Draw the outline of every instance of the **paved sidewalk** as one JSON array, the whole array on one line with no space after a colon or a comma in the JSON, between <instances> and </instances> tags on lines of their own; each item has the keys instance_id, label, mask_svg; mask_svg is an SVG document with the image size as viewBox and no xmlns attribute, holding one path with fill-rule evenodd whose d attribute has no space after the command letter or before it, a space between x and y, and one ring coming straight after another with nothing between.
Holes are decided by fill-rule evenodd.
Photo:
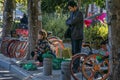
<instances>
[{"instance_id":1,"label":"paved sidewalk","mask_svg":"<svg viewBox=\"0 0 120 80\"><path fill-rule=\"evenodd\" d=\"M18 75L17 77L18 77L22 80L26 80L24 79L29 80L62 80L60 79L61 71L62 70L54 70L52 71L52 75L50 76L44 76L43 73L43 67L38 67L38 70L34 71L28 71L20 67L16 64L17 60L12 58L9 58L0 53L0 67L2 67L6 69L6 70L10 70L9 71L14 73ZM68 44L64 45L68 47L70 45Z\"/></svg>"},{"instance_id":2,"label":"paved sidewalk","mask_svg":"<svg viewBox=\"0 0 120 80\"><path fill-rule=\"evenodd\" d=\"M51 73L54 73L50 76L44 76L42 72L43 67L39 67L37 71L29 71L25 70L14 63L15 59L11 59L6 57L1 54L0 55L0 66L5 68L5 69L17 74L20 79L23 80L27 79L28 80L60 80L60 72L62 71L58 70L55 70Z\"/></svg>"},{"instance_id":3,"label":"paved sidewalk","mask_svg":"<svg viewBox=\"0 0 120 80\"><path fill-rule=\"evenodd\" d=\"M48 76L43 75L43 67L38 67L38 70L33 71L29 71L25 70L14 63L15 62L17 61L15 59L11 59L6 57L1 54L0 55L0 66L4 67L7 71L8 70L17 75L18 78L20 78L20 80L62 80L61 77L61 70L52 70L52 75ZM78 80L81 80L82 76L79 76L80 79ZM71 75L71 80L74 80L72 77ZM84 78L83 80L85 80Z\"/></svg>"},{"instance_id":4,"label":"paved sidewalk","mask_svg":"<svg viewBox=\"0 0 120 80\"><path fill-rule=\"evenodd\" d=\"M34 71L28 71L17 65L16 62L19 62L17 60L12 58L13 59L3 56L5 55L0 54L0 66L4 67L5 69L10 71L18 75L17 77L21 78L19 79L22 80L62 80L61 77L61 70L52 70L52 75L50 76L44 76L43 73L43 67L38 67L38 70ZM66 47L71 47L70 43L66 43L65 46ZM79 75L80 79L78 80L83 80L81 79L83 77L80 76ZM74 80L72 77L71 75L71 80ZM86 79L82 79L84 80Z\"/></svg>"}]
</instances>

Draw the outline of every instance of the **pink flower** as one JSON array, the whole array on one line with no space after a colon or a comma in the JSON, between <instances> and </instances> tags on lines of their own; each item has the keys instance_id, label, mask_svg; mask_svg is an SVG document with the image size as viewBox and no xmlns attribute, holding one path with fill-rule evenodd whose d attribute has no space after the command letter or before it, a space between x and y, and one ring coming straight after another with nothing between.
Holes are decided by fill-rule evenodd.
<instances>
[{"instance_id":1,"label":"pink flower","mask_svg":"<svg viewBox=\"0 0 120 80\"><path fill-rule=\"evenodd\" d=\"M106 13L102 13L102 14L96 17L97 19L103 22L104 22L104 18L106 17Z\"/></svg>"},{"instance_id":2,"label":"pink flower","mask_svg":"<svg viewBox=\"0 0 120 80\"><path fill-rule=\"evenodd\" d=\"M91 19L87 19L89 20L84 20L85 25L88 27L91 25L92 21Z\"/></svg>"}]
</instances>

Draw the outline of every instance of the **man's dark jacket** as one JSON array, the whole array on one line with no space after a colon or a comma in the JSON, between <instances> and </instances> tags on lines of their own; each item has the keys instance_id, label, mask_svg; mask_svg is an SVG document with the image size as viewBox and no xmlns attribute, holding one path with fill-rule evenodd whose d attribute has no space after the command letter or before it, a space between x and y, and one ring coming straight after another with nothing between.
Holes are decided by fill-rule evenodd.
<instances>
[{"instance_id":1,"label":"man's dark jacket","mask_svg":"<svg viewBox=\"0 0 120 80\"><path fill-rule=\"evenodd\" d=\"M83 16L82 11L81 13L78 9L74 12L72 12L71 11L70 16L66 21L66 24L70 27L71 31L71 39L75 40L82 39L83 39L83 22L84 24L83 20Z\"/></svg>"}]
</instances>

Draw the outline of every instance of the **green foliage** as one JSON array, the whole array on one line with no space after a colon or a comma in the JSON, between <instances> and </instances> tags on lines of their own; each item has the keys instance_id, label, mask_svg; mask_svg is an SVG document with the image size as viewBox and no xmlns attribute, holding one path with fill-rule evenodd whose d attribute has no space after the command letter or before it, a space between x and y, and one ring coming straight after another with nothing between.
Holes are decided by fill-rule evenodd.
<instances>
[{"instance_id":1,"label":"green foliage","mask_svg":"<svg viewBox=\"0 0 120 80\"><path fill-rule=\"evenodd\" d=\"M15 0L16 3L19 4L26 6L27 6L27 0Z\"/></svg>"},{"instance_id":2,"label":"green foliage","mask_svg":"<svg viewBox=\"0 0 120 80\"><path fill-rule=\"evenodd\" d=\"M106 25L105 27L104 25L100 25L100 24L93 27L90 27L88 28L86 27L84 28L84 37L85 37L85 40L86 42L94 42L95 44L93 46L97 48L100 47L101 40L102 41L108 38L108 26ZM98 38L98 37L101 37L101 38ZM101 39L101 38L103 38Z\"/></svg>"},{"instance_id":3,"label":"green foliage","mask_svg":"<svg viewBox=\"0 0 120 80\"><path fill-rule=\"evenodd\" d=\"M42 0L41 2L41 6L42 12L48 12L46 13L56 12L56 10L59 11L57 10L62 10L62 12L67 11L66 5L69 0ZM88 5L92 3L95 3L102 8L105 8L105 0L81 0L81 4L82 6L81 7ZM75 0L77 2L80 0ZM57 8L56 9L56 7L57 7ZM58 7L59 7L59 8L58 9Z\"/></svg>"},{"instance_id":4,"label":"green foliage","mask_svg":"<svg viewBox=\"0 0 120 80\"><path fill-rule=\"evenodd\" d=\"M17 8L22 11L22 12L27 13L27 0L15 0L16 5L16 9Z\"/></svg>"},{"instance_id":5,"label":"green foliage","mask_svg":"<svg viewBox=\"0 0 120 80\"><path fill-rule=\"evenodd\" d=\"M14 31L14 30L19 28L19 22L12 22L12 26L11 30Z\"/></svg>"},{"instance_id":6,"label":"green foliage","mask_svg":"<svg viewBox=\"0 0 120 80\"><path fill-rule=\"evenodd\" d=\"M97 34L103 38L104 39L106 39L108 35L108 26L100 26L97 32Z\"/></svg>"},{"instance_id":7,"label":"green foliage","mask_svg":"<svg viewBox=\"0 0 120 80\"><path fill-rule=\"evenodd\" d=\"M92 42L95 37L98 36L97 31L99 28L100 27L97 26L93 27L88 27L90 28L85 27L84 29L84 33L85 41L90 42Z\"/></svg>"},{"instance_id":8,"label":"green foliage","mask_svg":"<svg viewBox=\"0 0 120 80\"><path fill-rule=\"evenodd\" d=\"M64 10L66 5L66 3L70 0L42 0L41 5L42 12L45 12L50 13L54 12L58 9ZM55 7L60 7L58 8Z\"/></svg>"},{"instance_id":9,"label":"green foliage","mask_svg":"<svg viewBox=\"0 0 120 80\"><path fill-rule=\"evenodd\" d=\"M80 3L84 5L83 6L93 3L94 3L101 7L101 8L105 8L105 0L82 0L82 3Z\"/></svg>"},{"instance_id":10,"label":"green foliage","mask_svg":"<svg viewBox=\"0 0 120 80\"><path fill-rule=\"evenodd\" d=\"M63 16L57 16L53 15L55 16L51 15L46 15L48 14L44 15L43 16L43 29L45 29L47 31L52 31L53 35L56 36L60 37L62 40L64 36L64 33L67 27L65 23L65 21L67 17L65 15Z\"/></svg>"}]
</instances>

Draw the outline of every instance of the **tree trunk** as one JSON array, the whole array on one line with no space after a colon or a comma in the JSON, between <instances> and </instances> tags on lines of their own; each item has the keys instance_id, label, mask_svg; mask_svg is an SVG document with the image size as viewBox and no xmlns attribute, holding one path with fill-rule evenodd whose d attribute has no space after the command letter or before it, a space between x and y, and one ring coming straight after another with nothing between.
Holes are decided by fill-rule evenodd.
<instances>
[{"instance_id":1,"label":"tree trunk","mask_svg":"<svg viewBox=\"0 0 120 80\"><path fill-rule=\"evenodd\" d=\"M85 18L89 17L88 16L88 12L89 4L87 4L85 10Z\"/></svg>"},{"instance_id":2,"label":"tree trunk","mask_svg":"<svg viewBox=\"0 0 120 80\"><path fill-rule=\"evenodd\" d=\"M120 4L119 6L120 2L119 0L110 0L112 1L109 0L108 3L110 5L109 10L110 8L110 12L108 13L110 17L109 20L110 18L109 27L109 37L111 52L111 60L110 58L111 61L109 62L113 63L111 65L111 73L110 80L120 80Z\"/></svg>"},{"instance_id":3,"label":"tree trunk","mask_svg":"<svg viewBox=\"0 0 120 80\"><path fill-rule=\"evenodd\" d=\"M41 30L42 26L41 19L42 21L41 12L41 5L40 7L41 3L40 5L40 0L28 0L28 23L29 29L28 27L29 31L29 40L28 38L29 42L28 51L27 59L30 59L30 54L34 49L35 47L38 34L38 31Z\"/></svg>"},{"instance_id":4,"label":"tree trunk","mask_svg":"<svg viewBox=\"0 0 120 80\"><path fill-rule=\"evenodd\" d=\"M2 38L7 37L10 35L10 31L12 27L13 17L13 1L15 0L5 0L4 2L4 6L3 19L3 27Z\"/></svg>"},{"instance_id":5,"label":"tree trunk","mask_svg":"<svg viewBox=\"0 0 120 80\"><path fill-rule=\"evenodd\" d=\"M79 9L81 9L81 0L77 0Z\"/></svg>"}]
</instances>

